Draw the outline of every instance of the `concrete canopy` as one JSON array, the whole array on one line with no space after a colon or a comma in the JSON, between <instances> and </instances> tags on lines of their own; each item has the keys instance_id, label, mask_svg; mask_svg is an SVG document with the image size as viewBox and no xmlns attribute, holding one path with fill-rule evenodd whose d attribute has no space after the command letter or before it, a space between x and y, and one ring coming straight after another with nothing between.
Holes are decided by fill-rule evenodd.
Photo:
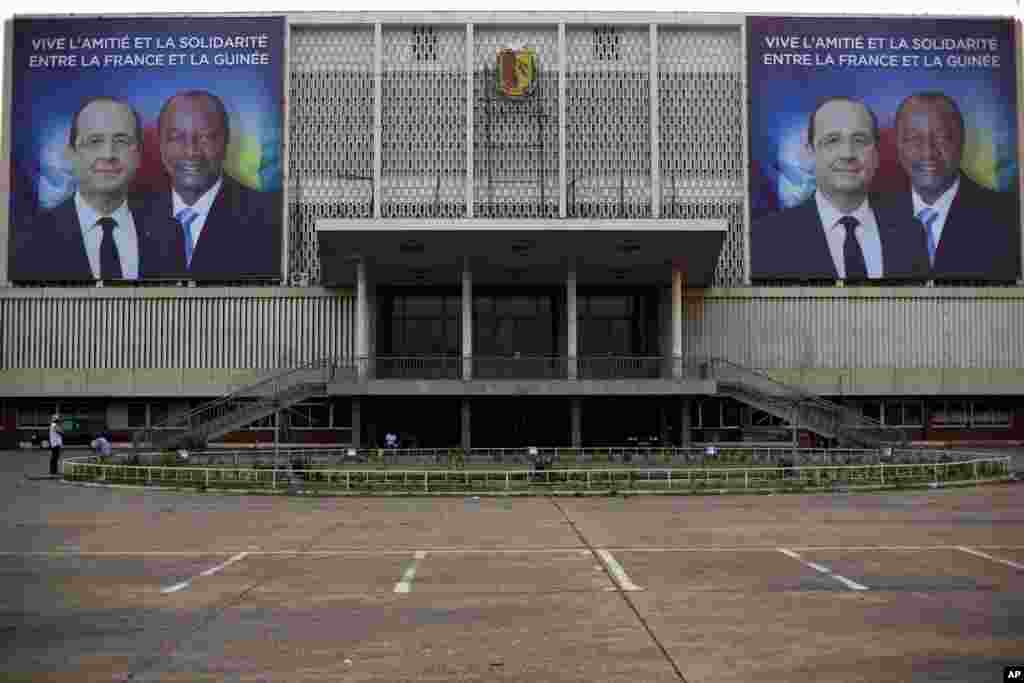
<instances>
[{"instance_id":1,"label":"concrete canopy","mask_svg":"<svg viewBox=\"0 0 1024 683\"><path fill-rule=\"evenodd\" d=\"M569 265L575 263L578 282L585 284L633 284L670 285L673 264L682 269L687 286L709 287L728 228L726 220L643 220L633 221L567 220L391 220L320 219L316 225L323 284L330 286L352 286L356 281L356 264L363 259L374 282L401 285L457 285L464 264L468 262L475 283L513 284L518 283L543 284L564 282Z\"/></svg>"}]
</instances>

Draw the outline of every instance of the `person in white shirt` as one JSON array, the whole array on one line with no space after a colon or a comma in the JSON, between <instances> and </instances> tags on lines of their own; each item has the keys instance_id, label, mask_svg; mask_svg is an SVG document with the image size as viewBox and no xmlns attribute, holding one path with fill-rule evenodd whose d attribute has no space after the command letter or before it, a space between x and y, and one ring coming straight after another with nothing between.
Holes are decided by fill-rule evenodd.
<instances>
[{"instance_id":1,"label":"person in white shirt","mask_svg":"<svg viewBox=\"0 0 1024 683\"><path fill-rule=\"evenodd\" d=\"M176 220L183 244L183 255L187 279L206 280L273 279L280 276L281 232L281 191L259 191L244 185L225 172L224 165L232 135L231 120L224 103L218 96L203 90L188 90L175 94L164 103L158 118L161 160L171 185L170 191L152 201L164 216Z\"/></svg>"},{"instance_id":2,"label":"person in white shirt","mask_svg":"<svg viewBox=\"0 0 1024 683\"><path fill-rule=\"evenodd\" d=\"M1014 192L997 192L976 182L961 169L966 133L964 117L956 101L945 93L928 91L913 94L903 100L896 112L896 138L899 161L910 182L911 190L893 197L894 210L915 220L915 228L926 239L931 279L952 279L1015 280L1020 272L1018 203Z\"/></svg>"},{"instance_id":3,"label":"person in white shirt","mask_svg":"<svg viewBox=\"0 0 1024 683\"><path fill-rule=\"evenodd\" d=\"M40 213L30 220L16 224L11 272L13 280L134 280L145 277L158 277L181 272L181 242L176 226L165 216L150 217L143 208L129 201L128 191L140 166L142 153L142 125L138 114L126 101L106 96L87 99L73 116L65 156L72 163L78 184L74 195L52 209Z\"/></svg>"},{"instance_id":4,"label":"person in white shirt","mask_svg":"<svg viewBox=\"0 0 1024 683\"><path fill-rule=\"evenodd\" d=\"M62 446L63 446L63 427L61 423L59 414L53 414L49 429L49 445L51 450L50 471L50 475L57 475Z\"/></svg>"},{"instance_id":5,"label":"person in white shirt","mask_svg":"<svg viewBox=\"0 0 1024 683\"><path fill-rule=\"evenodd\" d=\"M97 456L108 457L111 455L112 450L110 442L104 433L100 433L91 443L95 453Z\"/></svg>"}]
</instances>

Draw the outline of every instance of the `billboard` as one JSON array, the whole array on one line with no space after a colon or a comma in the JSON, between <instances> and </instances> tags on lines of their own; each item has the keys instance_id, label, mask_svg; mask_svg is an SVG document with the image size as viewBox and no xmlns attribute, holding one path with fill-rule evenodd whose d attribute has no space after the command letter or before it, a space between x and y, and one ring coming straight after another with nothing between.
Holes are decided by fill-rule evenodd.
<instances>
[{"instance_id":1,"label":"billboard","mask_svg":"<svg viewBox=\"0 0 1024 683\"><path fill-rule=\"evenodd\" d=\"M178 279L217 281L281 278L284 17L203 17L193 18L55 18L14 20L11 155L13 186L10 211L11 242L9 272L13 281L58 281Z\"/></svg>"},{"instance_id":2,"label":"billboard","mask_svg":"<svg viewBox=\"0 0 1024 683\"><path fill-rule=\"evenodd\" d=\"M1008 19L820 18L815 17L748 17L747 32L750 125L751 275L755 280L878 279L1013 281L1020 273L1020 183L1014 22Z\"/></svg>"}]
</instances>

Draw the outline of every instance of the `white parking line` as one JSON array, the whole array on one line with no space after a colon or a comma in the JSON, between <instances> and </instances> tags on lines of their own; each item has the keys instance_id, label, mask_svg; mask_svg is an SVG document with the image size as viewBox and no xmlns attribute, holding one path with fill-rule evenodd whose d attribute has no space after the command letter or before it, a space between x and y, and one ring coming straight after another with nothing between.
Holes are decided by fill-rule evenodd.
<instances>
[{"instance_id":1,"label":"white parking line","mask_svg":"<svg viewBox=\"0 0 1024 683\"><path fill-rule=\"evenodd\" d=\"M828 568L822 565L812 562L804 560L799 554L791 550L784 548L777 548L778 551L821 573L828 575L842 583L850 589L864 591L869 590L868 587L848 579L840 575L834 573Z\"/></svg>"},{"instance_id":2,"label":"white parking line","mask_svg":"<svg viewBox=\"0 0 1024 683\"><path fill-rule=\"evenodd\" d=\"M51 557L55 558L64 557L190 557L207 556L216 552L208 550L180 550L158 551L135 550L95 551L59 548L45 551L0 551L0 557ZM247 550L247 556L283 557L384 556L407 555L415 550L407 548L329 547L318 550ZM517 554L563 554L577 552L590 555L590 550L577 546L497 547L447 547L431 548L430 554L477 554L494 555ZM659 547L637 546L607 546L608 551L615 552L671 553L738 552L777 552L777 546L677 546ZM803 552L822 551L930 551L959 549L961 546L947 545L915 546L830 546L791 546L791 550ZM975 549L982 548L988 550L1024 550L1024 545L974 545Z\"/></svg>"},{"instance_id":3,"label":"white parking line","mask_svg":"<svg viewBox=\"0 0 1024 683\"><path fill-rule=\"evenodd\" d=\"M411 585L416 573L419 562L426 557L426 551L415 551L413 562L405 570L400 581L396 583L393 592L398 593L409 593L411 590Z\"/></svg>"},{"instance_id":4,"label":"white parking line","mask_svg":"<svg viewBox=\"0 0 1024 683\"><path fill-rule=\"evenodd\" d=\"M1002 559L974 549L964 546L957 546L958 549L966 553L1009 566L1019 570L1024 570L1024 565L1008 560Z\"/></svg>"},{"instance_id":5,"label":"white parking line","mask_svg":"<svg viewBox=\"0 0 1024 683\"><path fill-rule=\"evenodd\" d=\"M245 557L250 553L244 552L240 552L222 563L199 573L197 577L208 577ZM168 594L180 591L190 586L194 578L161 589L161 593Z\"/></svg>"},{"instance_id":6,"label":"white parking line","mask_svg":"<svg viewBox=\"0 0 1024 683\"><path fill-rule=\"evenodd\" d=\"M607 549L598 549L596 552L620 588L625 591L640 591L644 589L632 582L622 567Z\"/></svg>"}]
</instances>

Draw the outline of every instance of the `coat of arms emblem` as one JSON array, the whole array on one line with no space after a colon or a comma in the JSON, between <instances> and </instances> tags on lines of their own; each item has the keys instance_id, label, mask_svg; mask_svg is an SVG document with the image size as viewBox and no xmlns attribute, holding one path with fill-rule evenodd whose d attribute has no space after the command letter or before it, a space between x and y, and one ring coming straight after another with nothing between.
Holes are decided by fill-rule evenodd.
<instances>
[{"instance_id":1,"label":"coat of arms emblem","mask_svg":"<svg viewBox=\"0 0 1024 683\"><path fill-rule=\"evenodd\" d=\"M537 79L537 65L536 52L530 48L500 48L497 53L497 89L499 94L508 97L520 97L532 95Z\"/></svg>"}]
</instances>

